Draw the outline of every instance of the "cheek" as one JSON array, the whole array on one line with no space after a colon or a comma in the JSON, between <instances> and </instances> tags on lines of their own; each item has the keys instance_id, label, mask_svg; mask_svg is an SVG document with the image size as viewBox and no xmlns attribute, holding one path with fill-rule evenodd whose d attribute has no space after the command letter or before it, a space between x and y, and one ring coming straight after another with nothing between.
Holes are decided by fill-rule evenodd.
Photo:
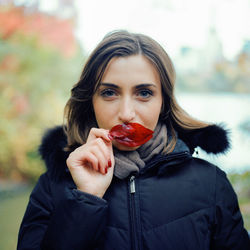
<instances>
[{"instance_id":1,"label":"cheek","mask_svg":"<svg viewBox=\"0 0 250 250\"><path fill-rule=\"evenodd\" d=\"M141 115L142 122L146 125L145 126L152 130L154 130L158 122L159 114L160 116L161 107L161 103L158 102L151 105L140 108L142 109L139 112Z\"/></svg>"},{"instance_id":2,"label":"cheek","mask_svg":"<svg viewBox=\"0 0 250 250\"><path fill-rule=\"evenodd\" d=\"M103 103L97 102L93 104L95 115L97 123L100 128L109 129L111 128L112 118L116 117L115 116L115 111L112 105L104 105Z\"/></svg>"}]
</instances>

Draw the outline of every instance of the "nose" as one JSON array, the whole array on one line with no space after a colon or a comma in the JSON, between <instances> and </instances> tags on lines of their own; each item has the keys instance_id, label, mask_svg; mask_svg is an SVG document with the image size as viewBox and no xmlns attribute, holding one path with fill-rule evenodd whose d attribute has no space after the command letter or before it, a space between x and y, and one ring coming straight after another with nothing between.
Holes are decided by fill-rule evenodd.
<instances>
[{"instance_id":1,"label":"nose","mask_svg":"<svg viewBox=\"0 0 250 250\"><path fill-rule=\"evenodd\" d=\"M129 99L124 99L120 104L118 117L121 122L123 123L132 122L134 120L135 116L135 112L133 102Z\"/></svg>"}]
</instances>

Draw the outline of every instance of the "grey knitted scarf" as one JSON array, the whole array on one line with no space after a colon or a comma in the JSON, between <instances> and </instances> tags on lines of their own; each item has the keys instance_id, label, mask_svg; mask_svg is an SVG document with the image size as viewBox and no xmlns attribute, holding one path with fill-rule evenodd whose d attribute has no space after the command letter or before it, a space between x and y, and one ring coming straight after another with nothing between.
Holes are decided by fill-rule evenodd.
<instances>
[{"instance_id":1,"label":"grey knitted scarf","mask_svg":"<svg viewBox=\"0 0 250 250\"><path fill-rule=\"evenodd\" d=\"M167 140L168 138L167 133L167 129L165 124L159 124L155 127L153 138L141 146L137 150L131 151L121 151L115 148L114 149L115 162L114 175L120 179L126 178L130 173L135 171L137 172L144 167L146 162L150 160L151 158L157 154L164 154L164 149L167 144Z\"/></svg>"}]
</instances>

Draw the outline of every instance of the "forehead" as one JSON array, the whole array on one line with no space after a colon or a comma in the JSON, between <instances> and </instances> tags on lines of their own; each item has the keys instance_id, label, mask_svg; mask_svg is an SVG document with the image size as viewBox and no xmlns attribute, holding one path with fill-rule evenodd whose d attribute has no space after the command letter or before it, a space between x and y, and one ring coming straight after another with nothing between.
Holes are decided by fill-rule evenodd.
<instances>
[{"instance_id":1,"label":"forehead","mask_svg":"<svg viewBox=\"0 0 250 250\"><path fill-rule=\"evenodd\" d=\"M111 59L106 68L102 77L101 82L118 82L124 80L124 81L145 82L160 82L160 79L159 74L154 65L145 56L141 55L131 55L133 56L121 57L115 57Z\"/></svg>"}]
</instances>

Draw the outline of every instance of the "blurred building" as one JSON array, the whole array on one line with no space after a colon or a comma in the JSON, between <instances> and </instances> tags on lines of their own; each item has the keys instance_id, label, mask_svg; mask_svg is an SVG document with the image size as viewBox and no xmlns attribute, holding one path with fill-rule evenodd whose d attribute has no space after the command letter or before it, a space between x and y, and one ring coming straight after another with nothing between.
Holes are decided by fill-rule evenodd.
<instances>
[{"instance_id":1,"label":"blurred building","mask_svg":"<svg viewBox=\"0 0 250 250\"><path fill-rule=\"evenodd\" d=\"M219 37L217 32L215 26L211 26L209 30L207 38L207 42L205 43L204 47L201 48L181 47L178 55L175 59L175 62L177 70L182 73L186 73L205 72L209 71L216 62L223 60L224 57L222 44Z\"/></svg>"}]
</instances>

